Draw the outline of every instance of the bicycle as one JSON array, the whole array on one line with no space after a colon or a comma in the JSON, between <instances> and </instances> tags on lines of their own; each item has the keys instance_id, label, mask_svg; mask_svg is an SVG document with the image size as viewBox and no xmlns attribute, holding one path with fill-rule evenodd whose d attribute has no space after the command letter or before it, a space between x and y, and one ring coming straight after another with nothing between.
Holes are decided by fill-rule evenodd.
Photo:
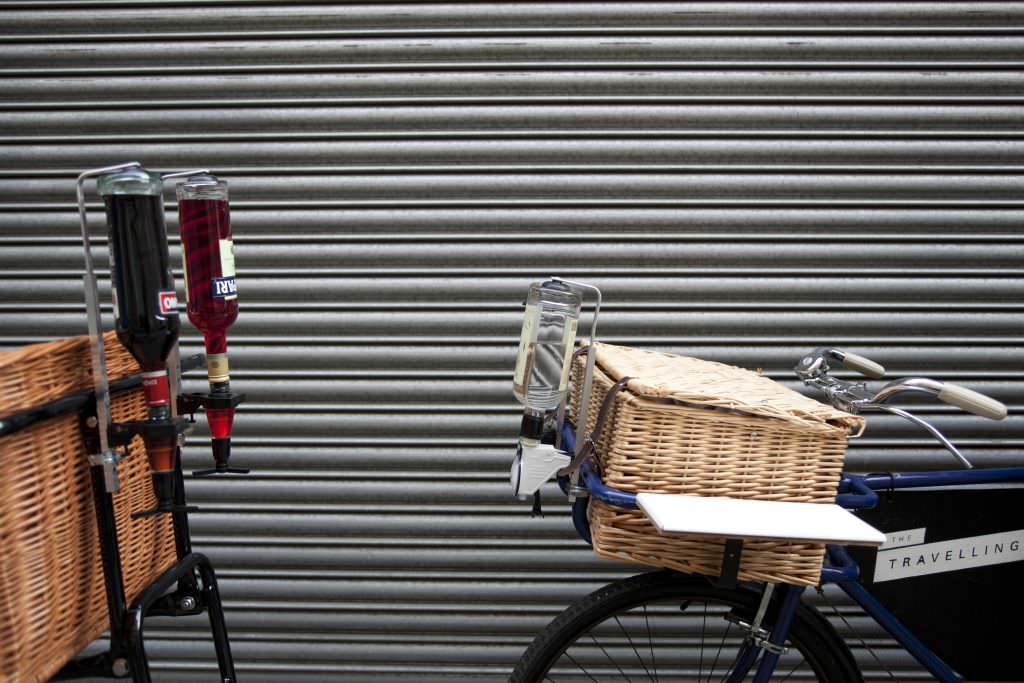
<instances>
[{"instance_id":1,"label":"bicycle","mask_svg":"<svg viewBox=\"0 0 1024 683\"><path fill-rule=\"evenodd\" d=\"M862 681L861 672L846 642L820 611L800 601L805 587L785 584L717 583L708 577L661 570L613 582L577 601L552 621L532 642L511 675L510 683L582 681L723 681L734 683L752 676L755 683L773 680L813 680L842 683ZM847 510L868 510L879 504L879 491L1024 481L1024 467L973 469L971 463L936 427L910 412L887 404L895 397L909 393L928 395L987 418L1000 419L1007 413L1004 405L975 391L925 378L910 378L892 382L872 393L864 382L845 381L829 375L831 360L876 380L884 376L884 368L863 357L832 348L820 348L802 358L794 370L805 384L821 391L833 406L852 413L885 411L909 420L930 432L967 470L871 475L843 474L835 502ZM963 680L859 581L860 567L844 545L830 544L819 584L836 584L940 682L955 683ZM639 509L638 496L606 487L592 468L584 464L573 504L573 522L582 538L590 542L585 513L588 497L622 508ZM569 453L574 452L574 433L567 421L562 427L561 442ZM563 491L571 492L565 476L559 478Z\"/></svg>"}]
</instances>

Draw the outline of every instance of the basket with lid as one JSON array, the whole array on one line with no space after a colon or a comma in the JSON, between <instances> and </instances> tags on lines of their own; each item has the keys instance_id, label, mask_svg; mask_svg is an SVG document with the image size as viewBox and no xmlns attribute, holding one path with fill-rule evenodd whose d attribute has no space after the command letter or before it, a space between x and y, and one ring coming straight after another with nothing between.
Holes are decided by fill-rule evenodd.
<instances>
[{"instance_id":1,"label":"basket with lid","mask_svg":"<svg viewBox=\"0 0 1024 683\"><path fill-rule=\"evenodd\" d=\"M612 387L625 377L630 379L612 397L595 443L598 466L606 486L632 493L650 492L815 503L834 503L848 439L863 430L863 419L812 400L754 372L715 362L607 344L597 344L592 390L587 413L587 432L594 429L603 403ZM604 557L714 576L720 575L725 538L660 534L642 512L617 508L593 499L587 508L595 552ZM817 584L825 551L824 544L782 540L750 540L746 543L738 575L740 579L810 585ZM578 415L585 359L580 356L573 364L571 414Z\"/></svg>"}]
</instances>

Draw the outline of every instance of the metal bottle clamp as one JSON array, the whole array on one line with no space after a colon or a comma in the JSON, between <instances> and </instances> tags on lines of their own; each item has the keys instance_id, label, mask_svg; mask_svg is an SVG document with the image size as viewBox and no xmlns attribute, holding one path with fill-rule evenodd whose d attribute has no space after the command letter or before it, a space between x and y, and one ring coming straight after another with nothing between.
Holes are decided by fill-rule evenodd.
<instances>
[{"instance_id":1,"label":"metal bottle clamp","mask_svg":"<svg viewBox=\"0 0 1024 683\"><path fill-rule=\"evenodd\" d=\"M597 325L602 299L601 289L593 285L552 276L550 280L562 283L574 288L593 291L595 298L595 302L579 409L579 414L574 416L576 420L575 447L577 453L584 447L588 412L596 354L595 342ZM585 495L585 490L578 486L579 473L575 472L571 475L568 491L568 502L574 502L577 496ZM561 433L565 417L567 397L564 397L558 411L557 418L558 423L557 436L560 445Z\"/></svg>"}]
</instances>

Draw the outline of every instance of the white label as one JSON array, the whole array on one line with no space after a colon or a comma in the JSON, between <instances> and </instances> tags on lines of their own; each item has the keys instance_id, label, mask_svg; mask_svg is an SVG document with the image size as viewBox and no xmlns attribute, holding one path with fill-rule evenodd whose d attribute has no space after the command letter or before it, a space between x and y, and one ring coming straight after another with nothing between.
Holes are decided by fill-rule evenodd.
<instances>
[{"instance_id":1,"label":"white label","mask_svg":"<svg viewBox=\"0 0 1024 683\"><path fill-rule=\"evenodd\" d=\"M879 550L884 550L920 544L924 543L926 539L926 528L917 528L915 529L891 532L885 532L886 540L879 548Z\"/></svg>"},{"instance_id":2,"label":"white label","mask_svg":"<svg viewBox=\"0 0 1024 683\"><path fill-rule=\"evenodd\" d=\"M576 319L569 319L567 324L564 330L562 342L564 350L563 365L559 388L559 391L566 391L571 369L571 358L574 348L578 322Z\"/></svg>"},{"instance_id":3,"label":"white label","mask_svg":"<svg viewBox=\"0 0 1024 683\"><path fill-rule=\"evenodd\" d=\"M1015 562L1024 560L1024 529L1013 531L880 551L877 555L874 582L880 582L924 575L948 572L983 566Z\"/></svg>"},{"instance_id":4,"label":"white label","mask_svg":"<svg viewBox=\"0 0 1024 683\"><path fill-rule=\"evenodd\" d=\"M525 373L530 346L535 343L539 324L539 308L535 305L526 305L514 376L514 383L518 386L524 386Z\"/></svg>"},{"instance_id":5,"label":"white label","mask_svg":"<svg viewBox=\"0 0 1024 683\"><path fill-rule=\"evenodd\" d=\"M224 239L220 239L219 245L221 268L221 277L233 277L236 275L235 264L235 260L232 240Z\"/></svg>"}]
</instances>

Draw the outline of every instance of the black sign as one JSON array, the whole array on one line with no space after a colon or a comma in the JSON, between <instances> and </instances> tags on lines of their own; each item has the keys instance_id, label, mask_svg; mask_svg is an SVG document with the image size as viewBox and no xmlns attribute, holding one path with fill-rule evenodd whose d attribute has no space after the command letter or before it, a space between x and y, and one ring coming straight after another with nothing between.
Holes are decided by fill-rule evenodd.
<instances>
[{"instance_id":1,"label":"black sign","mask_svg":"<svg viewBox=\"0 0 1024 683\"><path fill-rule=\"evenodd\" d=\"M856 513L889 537L881 549L850 548L852 554L861 566L862 583L916 635L945 662L968 680L1024 681L1024 667L1019 650L1022 629L1020 622L1024 611L1024 487L981 487L880 492L881 501L877 509Z\"/></svg>"}]
</instances>

